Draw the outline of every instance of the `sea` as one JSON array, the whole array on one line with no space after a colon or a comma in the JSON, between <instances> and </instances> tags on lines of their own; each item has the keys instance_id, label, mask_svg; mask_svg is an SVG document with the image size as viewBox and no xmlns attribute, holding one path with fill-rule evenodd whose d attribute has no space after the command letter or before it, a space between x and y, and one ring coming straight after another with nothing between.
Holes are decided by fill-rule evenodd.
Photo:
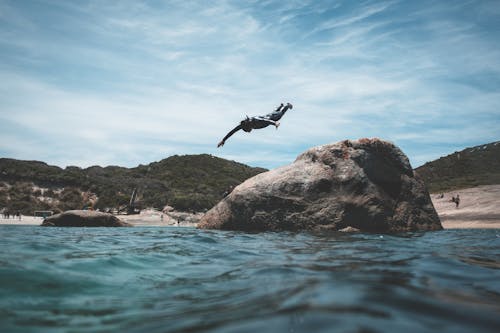
<instances>
[{"instance_id":1,"label":"sea","mask_svg":"<svg viewBox=\"0 0 500 333\"><path fill-rule=\"evenodd\" d=\"M162 332L382 332L500 332L500 230L450 230L401 234L397 235L357 233L264 232L252 233L198 230L194 228L171 227L93 228L54 228L2 225L0 229L0 332L143 332L147 333Z\"/></svg>"}]
</instances>

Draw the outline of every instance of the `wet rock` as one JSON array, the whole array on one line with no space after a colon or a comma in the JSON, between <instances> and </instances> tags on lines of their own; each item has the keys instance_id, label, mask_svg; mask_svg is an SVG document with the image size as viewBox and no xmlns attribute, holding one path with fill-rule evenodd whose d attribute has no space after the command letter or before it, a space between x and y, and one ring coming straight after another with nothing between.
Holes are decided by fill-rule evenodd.
<instances>
[{"instance_id":1,"label":"wet rock","mask_svg":"<svg viewBox=\"0 0 500 333\"><path fill-rule=\"evenodd\" d=\"M111 214L99 212L83 210L72 210L48 217L47 217L40 226L72 227L127 227L133 225L122 221L115 216Z\"/></svg>"},{"instance_id":2,"label":"wet rock","mask_svg":"<svg viewBox=\"0 0 500 333\"><path fill-rule=\"evenodd\" d=\"M377 139L361 139L353 141L344 141L312 148L299 155L292 164L262 173L249 179L235 188L231 193L203 216L198 226L199 228L249 231L310 230L339 230L349 227L372 232L395 232L443 229L424 183L415 177L408 159L400 149L391 143Z\"/></svg>"}]
</instances>

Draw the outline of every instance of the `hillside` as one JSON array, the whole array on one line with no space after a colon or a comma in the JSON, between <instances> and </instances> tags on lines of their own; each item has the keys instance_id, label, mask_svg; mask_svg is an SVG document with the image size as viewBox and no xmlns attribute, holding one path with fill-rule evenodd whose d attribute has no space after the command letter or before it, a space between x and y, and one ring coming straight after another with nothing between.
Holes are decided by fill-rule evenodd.
<instances>
[{"instance_id":1,"label":"hillside","mask_svg":"<svg viewBox=\"0 0 500 333\"><path fill-rule=\"evenodd\" d=\"M201 211L210 208L221 199L222 195L227 188L266 170L261 168L253 168L246 165L205 154L195 155L173 156L160 161L132 168L113 166L104 167L94 166L84 169L72 166L61 168L37 161L24 161L4 158L0 158L0 209L5 208L11 211L20 211L24 214L32 214L34 210L46 210L63 211L69 209L80 209L84 206L92 206L101 209L116 208L127 204L134 188L138 188L140 204L144 207L152 207L161 208L168 204L179 210Z\"/></svg>"},{"instance_id":2,"label":"hillside","mask_svg":"<svg viewBox=\"0 0 500 333\"><path fill-rule=\"evenodd\" d=\"M420 167L415 169L416 173L424 179L431 193L442 192L457 189L472 187L480 185L485 185L500 184L500 141L495 142L466 149L449 155L427 163Z\"/></svg>"}]
</instances>

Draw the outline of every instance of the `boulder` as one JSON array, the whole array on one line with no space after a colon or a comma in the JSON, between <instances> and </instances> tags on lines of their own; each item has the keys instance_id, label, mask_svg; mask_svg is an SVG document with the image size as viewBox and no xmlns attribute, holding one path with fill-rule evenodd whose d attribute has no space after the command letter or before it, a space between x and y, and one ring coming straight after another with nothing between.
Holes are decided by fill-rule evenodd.
<instances>
[{"instance_id":1,"label":"boulder","mask_svg":"<svg viewBox=\"0 0 500 333\"><path fill-rule=\"evenodd\" d=\"M251 231L345 230L349 227L370 232L398 232L443 229L424 183L415 177L413 170L406 155L397 147L391 143L377 139L361 139L353 141L344 141L312 148L299 155L293 163L258 175L247 180L238 186L227 196L204 215L197 228Z\"/></svg>"},{"instance_id":2,"label":"boulder","mask_svg":"<svg viewBox=\"0 0 500 333\"><path fill-rule=\"evenodd\" d=\"M122 221L115 216L111 214L93 211L83 210L71 210L45 218L41 226L71 227L127 227L132 225Z\"/></svg>"}]
</instances>

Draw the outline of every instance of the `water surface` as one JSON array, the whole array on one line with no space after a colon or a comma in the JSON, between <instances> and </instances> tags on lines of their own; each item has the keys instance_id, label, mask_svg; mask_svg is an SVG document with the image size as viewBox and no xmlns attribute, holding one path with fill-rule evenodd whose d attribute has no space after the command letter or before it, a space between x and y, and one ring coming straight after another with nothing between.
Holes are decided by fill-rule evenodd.
<instances>
[{"instance_id":1,"label":"water surface","mask_svg":"<svg viewBox=\"0 0 500 333\"><path fill-rule=\"evenodd\" d=\"M158 227L110 228L45 228L34 226L0 226L0 332L389 332L497 332L500 325L500 230L451 230L393 236L374 234L248 233L197 230L192 228Z\"/></svg>"}]
</instances>

